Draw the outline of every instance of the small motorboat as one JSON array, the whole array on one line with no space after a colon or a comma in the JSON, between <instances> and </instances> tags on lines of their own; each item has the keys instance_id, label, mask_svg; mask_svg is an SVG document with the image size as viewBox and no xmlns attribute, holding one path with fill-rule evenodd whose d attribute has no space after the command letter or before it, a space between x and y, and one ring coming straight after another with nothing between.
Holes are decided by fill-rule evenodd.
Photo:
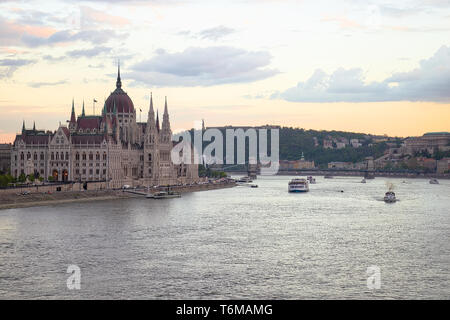
<instances>
[{"instance_id":1,"label":"small motorboat","mask_svg":"<svg viewBox=\"0 0 450 320\"><path fill-rule=\"evenodd\" d=\"M432 184L439 184L439 181L436 179L434 178L430 180L429 183Z\"/></svg>"},{"instance_id":2,"label":"small motorboat","mask_svg":"<svg viewBox=\"0 0 450 320\"><path fill-rule=\"evenodd\" d=\"M361 181L361 183L366 183L366 179L364 177Z\"/></svg>"},{"instance_id":3,"label":"small motorboat","mask_svg":"<svg viewBox=\"0 0 450 320\"><path fill-rule=\"evenodd\" d=\"M316 179L314 177L310 176L308 176L307 179L308 180L310 184L316 184Z\"/></svg>"},{"instance_id":4,"label":"small motorboat","mask_svg":"<svg viewBox=\"0 0 450 320\"><path fill-rule=\"evenodd\" d=\"M395 194L393 191L390 191L386 192L383 200L385 201L383 202L389 203L393 203L397 201Z\"/></svg>"},{"instance_id":5,"label":"small motorboat","mask_svg":"<svg viewBox=\"0 0 450 320\"><path fill-rule=\"evenodd\" d=\"M254 184L249 185L252 187L250 188L258 188L258 185Z\"/></svg>"}]
</instances>

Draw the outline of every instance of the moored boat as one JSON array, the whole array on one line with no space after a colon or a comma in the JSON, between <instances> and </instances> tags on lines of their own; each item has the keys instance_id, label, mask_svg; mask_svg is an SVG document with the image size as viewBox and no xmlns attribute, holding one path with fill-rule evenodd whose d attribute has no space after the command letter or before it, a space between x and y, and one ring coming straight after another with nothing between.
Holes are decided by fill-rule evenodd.
<instances>
[{"instance_id":1,"label":"moored boat","mask_svg":"<svg viewBox=\"0 0 450 320\"><path fill-rule=\"evenodd\" d=\"M288 185L288 192L292 193L303 192L308 192L309 190L309 182L307 179L301 178L295 178L291 180Z\"/></svg>"},{"instance_id":2,"label":"moored boat","mask_svg":"<svg viewBox=\"0 0 450 320\"><path fill-rule=\"evenodd\" d=\"M364 177L361 182L362 183L366 183L366 179Z\"/></svg>"},{"instance_id":3,"label":"moored boat","mask_svg":"<svg viewBox=\"0 0 450 320\"><path fill-rule=\"evenodd\" d=\"M436 179L434 178L430 180L429 183L432 184L439 184L439 181Z\"/></svg>"},{"instance_id":4,"label":"moored boat","mask_svg":"<svg viewBox=\"0 0 450 320\"><path fill-rule=\"evenodd\" d=\"M158 199L162 199L177 198L181 197L181 194L176 192L168 191L170 192L161 191L154 194L150 194L146 196L147 198Z\"/></svg>"}]
</instances>

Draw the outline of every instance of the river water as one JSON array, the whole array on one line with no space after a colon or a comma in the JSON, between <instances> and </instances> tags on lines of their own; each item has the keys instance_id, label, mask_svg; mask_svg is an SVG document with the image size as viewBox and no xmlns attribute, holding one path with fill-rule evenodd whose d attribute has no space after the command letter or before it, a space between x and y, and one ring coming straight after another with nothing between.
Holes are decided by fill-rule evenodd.
<instances>
[{"instance_id":1,"label":"river water","mask_svg":"<svg viewBox=\"0 0 450 320\"><path fill-rule=\"evenodd\" d=\"M377 178L363 185L357 177L325 179L320 176L307 194L287 194L287 183L291 177L260 177L256 182L260 188L239 187L186 194L180 199L156 200L143 198L58 205L0 211L0 299L55 299L331 299L450 299L450 181L441 180L439 185L431 185L424 179L399 179ZM81 271L81 290L69 290L65 282L69 276L66 272L69 265L77 265ZM374 266L379 269L379 289L367 286L367 269ZM386 182L393 183L399 202L392 204L383 203L382 198L387 189Z\"/></svg>"}]
</instances>

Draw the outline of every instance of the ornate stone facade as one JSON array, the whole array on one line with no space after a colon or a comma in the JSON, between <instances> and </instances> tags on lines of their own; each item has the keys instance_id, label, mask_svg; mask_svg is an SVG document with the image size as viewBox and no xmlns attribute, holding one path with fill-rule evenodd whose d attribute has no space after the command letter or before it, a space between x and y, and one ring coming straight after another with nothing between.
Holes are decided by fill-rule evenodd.
<instances>
[{"instance_id":1,"label":"ornate stone facade","mask_svg":"<svg viewBox=\"0 0 450 320\"><path fill-rule=\"evenodd\" d=\"M162 123L160 128L158 113L156 117L151 96L147 122L140 123L136 121L136 112L132 101L122 87L119 68L115 91L106 99L101 116L86 115L83 102L82 114L76 118L73 100L71 115L67 126L61 125L55 132L38 130L34 126L32 130L27 130L23 122L22 133L17 135L11 152L11 174L17 177L22 174L40 176L46 180L65 181L107 181L110 188L117 188L126 185L135 186L170 185L182 183L190 183L198 181L198 166L194 164L173 165L170 154L173 146L167 102L166 97Z\"/></svg>"}]
</instances>

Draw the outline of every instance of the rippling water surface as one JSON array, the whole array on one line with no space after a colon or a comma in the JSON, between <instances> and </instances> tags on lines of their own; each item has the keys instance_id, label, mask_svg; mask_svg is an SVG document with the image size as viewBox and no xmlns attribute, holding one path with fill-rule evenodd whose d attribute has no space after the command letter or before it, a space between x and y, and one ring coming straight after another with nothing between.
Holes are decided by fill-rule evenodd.
<instances>
[{"instance_id":1,"label":"rippling water surface","mask_svg":"<svg viewBox=\"0 0 450 320\"><path fill-rule=\"evenodd\" d=\"M77 299L182 299L306 299L386 298L391 299L450 298L450 181L441 180L439 185L430 185L427 180L414 180L377 178L362 185L358 177L328 179L318 178L308 194L287 194L287 183L291 177L264 177L255 181L260 187L256 189L243 187L186 194L181 198L166 200L133 199L60 205L0 211L0 298ZM67 290L67 267L73 263L81 268L81 290ZM367 288L367 268L374 265L381 269L381 288L373 291ZM382 201L387 181L393 182L399 202L387 205Z\"/></svg>"}]
</instances>

